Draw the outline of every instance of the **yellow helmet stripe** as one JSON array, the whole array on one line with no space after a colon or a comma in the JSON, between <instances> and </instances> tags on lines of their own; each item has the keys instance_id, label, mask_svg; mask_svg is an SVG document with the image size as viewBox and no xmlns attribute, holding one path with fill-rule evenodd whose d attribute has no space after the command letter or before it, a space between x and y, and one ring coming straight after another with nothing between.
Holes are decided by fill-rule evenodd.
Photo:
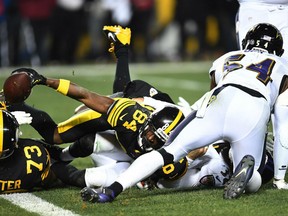
<instances>
[{"instance_id":1,"label":"yellow helmet stripe","mask_svg":"<svg viewBox=\"0 0 288 216\"><path fill-rule=\"evenodd\" d=\"M4 112L0 111L0 157L2 156L3 150L3 138L4 140L3 133L3 128L4 124L3 119L3 113Z\"/></svg>"},{"instance_id":2,"label":"yellow helmet stripe","mask_svg":"<svg viewBox=\"0 0 288 216\"><path fill-rule=\"evenodd\" d=\"M180 110L179 111L176 117L173 122L169 125L170 126L166 128L164 132L167 134L170 132L171 132L172 128L173 130L176 125L177 125L181 118L183 114Z\"/></svg>"}]
</instances>

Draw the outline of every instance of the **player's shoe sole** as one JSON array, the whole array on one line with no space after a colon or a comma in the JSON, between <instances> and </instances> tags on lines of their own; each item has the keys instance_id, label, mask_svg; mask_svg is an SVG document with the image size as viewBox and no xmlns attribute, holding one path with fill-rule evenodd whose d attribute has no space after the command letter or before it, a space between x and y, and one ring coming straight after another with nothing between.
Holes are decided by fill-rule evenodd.
<instances>
[{"instance_id":1,"label":"player's shoe sole","mask_svg":"<svg viewBox=\"0 0 288 216\"><path fill-rule=\"evenodd\" d=\"M94 203L97 202L97 201L99 197L97 193L97 192L94 191L94 189L88 187L84 187L86 188L83 188L80 192L81 197L83 201L86 201Z\"/></svg>"},{"instance_id":2,"label":"player's shoe sole","mask_svg":"<svg viewBox=\"0 0 288 216\"><path fill-rule=\"evenodd\" d=\"M230 179L226 184L224 190L223 198L226 199L235 199L242 195L244 191L246 186L253 174L254 169L255 161L254 157L250 155L246 155L237 166L235 170L235 171Z\"/></svg>"}]
</instances>

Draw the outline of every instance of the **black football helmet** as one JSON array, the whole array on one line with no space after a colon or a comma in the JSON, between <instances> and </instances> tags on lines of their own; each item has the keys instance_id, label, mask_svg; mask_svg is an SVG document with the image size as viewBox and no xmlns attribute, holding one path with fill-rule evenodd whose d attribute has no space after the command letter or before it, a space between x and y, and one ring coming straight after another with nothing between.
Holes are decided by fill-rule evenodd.
<instances>
[{"instance_id":1,"label":"black football helmet","mask_svg":"<svg viewBox=\"0 0 288 216\"><path fill-rule=\"evenodd\" d=\"M280 56L282 55L284 51L283 46L283 39L281 34L279 30L274 26L270 24L266 23L259 23L249 30L246 35L242 42L242 49L246 50L250 50L257 47L266 50L270 53L275 55Z\"/></svg>"},{"instance_id":2,"label":"black football helmet","mask_svg":"<svg viewBox=\"0 0 288 216\"><path fill-rule=\"evenodd\" d=\"M148 152L154 149L156 149L155 150L160 148L164 145L168 138L170 134L176 127L184 118L184 114L177 107L167 106L162 109L151 114L151 115L140 130L138 141L140 147L143 151ZM152 131L154 133L156 140L156 144L151 142L147 139L146 135L148 131Z\"/></svg>"},{"instance_id":3,"label":"black football helmet","mask_svg":"<svg viewBox=\"0 0 288 216\"><path fill-rule=\"evenodd\" d=\"M4 159L12 155L17 144L19 135L19 125L17 121L13 115L9 112L5 110L0 110L0 159Z\"/></svg>"}]
</instances>

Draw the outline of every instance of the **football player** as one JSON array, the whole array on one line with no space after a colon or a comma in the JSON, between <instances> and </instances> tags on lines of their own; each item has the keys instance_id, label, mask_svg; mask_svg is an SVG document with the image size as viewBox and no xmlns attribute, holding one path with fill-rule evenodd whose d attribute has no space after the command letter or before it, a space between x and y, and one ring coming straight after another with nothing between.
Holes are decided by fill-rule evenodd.
<instances>
[{"instance_id":1,"label":"football player","mask_svg":"<svg viewBox=\"0 0 288 216\"><path fill-rule=\"evenodd\" d=\"M149 109L145 109L144 105L139 105L138 103L125 99L125 105L121 105L123 102L118 105L121 109L125 108L127 113L134 109L137 104L138 108L134 111L134 116L127 114L125 121L129 120L130 123L125 122L125 124L112 126L108 117L107 122L107 115L91 110L83 109L69 120L63 123L58 125L57 132L61 131L61 128L69 128L68 132L64 130L61 134L61 140L68 142L75 139L75 135L81 138L73 144L67 148L69 150L68 154L72 153L74 157L82 157L89 156L95 149L98 151L99 145L95 148L94 141L98 142L101 139L100 143L104 141L105 148L110 147L115 148L112 143L107 143L103 137L98 134L94 135L98 131L103 131L108 129L112 129L116 130L118 139L121 143L130 158L124 157L122 151L117 153L117 158L121 157L122 164L117 163L116 169L112 169L112 174L108 176L104 176L103 171L108 169L111 170L111 165L97 169L86 169L85 179L88 186L106 186L108 181L114 181L115 177L126 168L131 160L148 151L152 150L147 137L155 144L154 149L158 149L164 144L163 139L166 140L168 135L184 117L182 112L175 108L166 107L152 116L160 116L162 125L158 125L156 130L152 133L147 131L149 128L147 118L155 108L156 103L157 110L169 104L159 103L150 98L155 98L162 101L173 102L168 95L157 90L148 84L142 81L138 81L128 82L128 86L124 86L130 78L128 67L128 46L124 44L130 44L130 32L129 28L123 29L119 26L105 26L104 31L108 32L107 35L115 35L109 39L113 42L111 50L114 52L118 59L114 86L114 92L121 90L125 87L123 96L129 98L148 96L144 101L145 106L149 105ZM181 176L186 172L187 160L196 159L196 156L192 157L185 157L176 163L165 167L157 172L159 178L167 178L172 179ZM219 169L215 173L225 173L225 175L220 175L219 180L215 185L223 186L224 180L228 178L227 166L219 156ZM163 127L167 127L169 120L174 123L159 135L167 136L158 138L153 135ZM16 73L19 71L25 71L33 75L37 73L31 69L20 68L11 73ZM90 121L82 124L76 124L73 122L79 122L79 116L83 116ZM95 118L87 118L87 114L99 116ZM216 158L207 155L206 159L210 158L209 162ZM117 118L121 119L115 107L117 115L115 121L119 121ZM103 151L102 153L100 163L103 163ZM113 161L114 158L109 158L105 157L105 159ZM207 160L200 164L209 164ZM167 167L172 171L167 172ZM88 130L82 130L90 126ZM86 136L82 136L83 132L85 132ZM190 184L186 179L186 185ZM94 160L97 155L93 154ZM200 167L198 162L197 171ZM74 159L70 156L68 160ZM115 83L122 83L117 86ZM118 77L124 77L122 80ZM142 102L144 100L137 98ZM125 106L130 107L129 110ZM56 125L52 123L52 127ZM48 135L52 135L51 131ZM100 148L104 148L102 144ZM201 151L201 149L193 152ZM204 176L203 172L200 176ZM72 122L71 125L67 122ZM100 160L97 160L98 165ZM206 172L207 176L210 173ZM170 120L169 116L173 118ZM44 120L48 122L47 118ZM90 134L92 130L94 133ZM194 183L189 185L196 185ZM37 125L42 125L38 123ZM211 151L216 151L212 149ZM183 177L181 181L183 182Z\"/></svg>"},{"instance_id":2,"label":"football player","mask_svg":"<svg viewBox=\"0 0 288 216\"><path fill-rule=\"evenodd\" d=\"M137 139L138 139L139 131L147 118L152 112L154 108L140 104L130 100L122 98L123 99L116 99L119 103L119 110L122 111L125 107L125 111L130 114L123 117L118 115L117 111L118 107L116 106L114 111L116 115L111 115L111 120L107 115L90 109L79 112L74 116L62 124L58 124L56 129L55 124L47 115L44 119L42 115L36 115L32 113L33 118L32 125L39 131L40 127L40 134L44 137L47 142L58 143L74 141L77 139L76 143L68 148L70 153L75 157L82 157L90 155L93 151L87 144L90 140L91 136L88 135L93 132L92 140L94 141L95 133L99 131L104 131L112 129L115 129L118 133L117 137L125 151L132 159L134 159L147 150L139 146ZM110 31L118 32L117 41L114 41L113 46L114 52L118 58L116 73L116 77L122 76L121 77L125 77L125 73L129 75L129 71L127 72L128 47L125 45L130 43L130 29L125 29L110 26L105 28ZM128 83L127 87L124 90L124 97L136 97L145 95L168 101L173 102L169 96L157 90L148 84L142 81L134 81ZM25 104L9 106L10 110L23 110L30 113ZM121 120L131 122L127 125L118 126L116 122L111 123L110 121L117 121L118 117ZM181 172L186 171L186 158L179 163L181 166ZM28 73L33 73L32 69L21 68L12 72L25 71ZM176 122L180 121L183 117L183 113L179 111L179 118L176 119ZM50 130L46 127L47 122L51 122ZM167 133L174 128L176 124L167 129ZM114 91L119 90L119 87L114 86ZM117 76L120 67L123 70L120 70L121 75ZM44 120L45 124L38 123ZM75 122L80 122L81 124L75 124ZM123 42L118 41L119 37ZM127 80L124 78L125 82L127 85ZM129 113L134 113L134 116L133 116ZM54 131L56 131L56 137L54 132ZM81 121L83 118L85 121Z\"/></svg>"},{"instance_id":3,"label":"football player","mask_svg":"<svg viewBox=\"0 0 288 216\"><path fill-rule=\"evenodd\" d=\"M173 131L180 121L184 120L184 115L178 108L172 107L165 107L163 110L167 113L171 113L174 119L171 123L166 122L162 127L163 128L157 128L157 131L150 127L149 123L149 117L154 109L127 98L113 98L96 94L84 89L84 88L71 83L67 80L62 80L48 79L31 69L24 69L22 68L13 72L14 73L18 71L24 71L30 75L32 79L32 85L43 84L52 88L56 88L59 92L71 97L85 104L89 108L98 112L102 115L117 134L117 138L121 145L129 156L133 159L137 158L142 154L152 150L160 148L164 143L171 131ZM163 167L164 172L171 177L168 178L175 178L185 173L187 165L187 158L184 157L176 163L172 163ZM62 86L64 85L66 89L62 92ZM178 169L174 168L177 166L181 167ZM56 86L61 82L60 87ZM165 133L159 130L162 129ZM173 171L179 171L176 173Z\"/></svg>"},{"instance_id":4,"label":"football player","mask_svg":"<svg viewBox=\"0 0 288 216\"><path fill-rule=\"evenodd\" d=\"M286 61L280 56L284 53L282 35L275 26L263 22L248 31L244 41L245 50L234 51L227 53L214 62L212 75L216 81L216 87L206 94L199 109L185 118L170 136L164 147L157 151L154 150L138 157L126 171L109 187L101 189L84 188L81 193L83 200L102 203L111 202L124 190L149 176L162 166L177 161L190 151L222 139L230 142L233 164L233 174L224 189L223 199L234 199L239 197L244 193L256 193L261 186L261 177L257 170L261 163L264 150L264 143L268 124L272 109L274 109L274 122L275 146L274 157L276 166L281 155L277 151L278 147L283 149L288 146L286 136L288 105L286 97L288 85L288 70ZM67 83L64 88L59 80L46 79L39 77L39 84L49 84L53 88L73 98L79 98L92 108L96 108L95 100L101 100L98 95L92 95L84 90L83 94L79 95L75 84ZM287 165L287 155L282 160L285 168ZM104 100L101 102L109 104L109 101ZM211 131L208 135L206 130ZM87 101L85 98L93 99Z\"/></svg>"},{"instance_id":5,"label":"football player","mask_svg":"<svg viewBox=\"0 0 288 216\"><path fill-rule=\"evenodd\" d=\"M259 23L263 23L263 22L272 24L278 28L281 33L284 40L283 45L284 50L288 50L288 42L286 39L288 36L288 26L287 19L288 9L287 4L288 6L288 0L238 0L239 4L239 8L236 17L236 33L238 41L239 48L242 48L242 42L248 30L254 26ZM282 57L286 58L288 61L288 52L284 52Z\"/></svg>"},{"instance_id":6,"label":"football player","mask_svg":"<svg viewBox=\"0 0 288 216\"><path fill-rule=\"evenodd\" d=\"M41 187L48 178L50 171L50 159L49 155L43 146L38 143L31 140L19 139L19 125L17 121L13 115L7 111L3 110L0 110L1 139L0 148L0 175L1 193L8 192L18 192L30 190L36 187Z\"/></svg>"},{"instance_id":7,"label":"football player","mask_svg":"<svg viewBox=\"0 0 288 216\"><path fill-rule=\"evenodd\" d=\"M131 35L131 32L129 28L124 29L120 26L104 26L104 31L111 42L111 47L109 50L115 54L117 61L114 83L113 84L113 95L110 97L116 97L137 98L147 96L159 100L173 103L173 101L168 94L164 93L142 80L135 80L131 81L130 76L128 60L128 53ZM46 113L41 113L33 115L33 121L31 125L33 126L39 122L42 123L40 118L45 118L45 128L40 125L37 125L38 131L45 141L52 144L57 144L73 142L86 134L109 130L112 129L110 124L107 123L106 119L107 118L100 113L90 109L85 109L85 107L81 107L81 111L65 121L58 124L58 126ZM28 113L33 113L37 111L26 104L20 104L11 106L9 106L9 110L13 111L18 110L22 110ZM76 156L80 156L78 151L73 151L72 147L72 155ZM109 31L112 35L114 34L114 37L108 37ZM17 69L11 73L15 73L23 69ZM117 37L114 33L117 32ZM24 72L27 69L23 68Z\"/></svg>"},{"instance_id":8,"label":"football player","mask_svg":"<svg viewBox=\"0 0 288 216\"><path fill-rule=\"evenodd\" d=\"M210 147L198 149L189 153L184 160L181 160L180 163L170 164L157 171L144 182L137 184L139 188L147 188L145 183L149 182L149 189L153 188L154 185L160 188L189 188L202 186L215 187L223 187L225 182L229 179L230 175L229 168L223 159L211 145ZM131 158L129 159L122 149L117 148L117 141L113 133L107 133L96 134L95 142L89 145L93 144L95 150L91 157L97 168L87 168L85 173L90 172L95 174L86 177L86 182L88 186L93 188L103 186L107 186L115 180L118 175L128 168L132 162ZM172 125L180 111L174 107L165 107L162 109L152 114L149 118L145 125L140 131L139 138L142 148L145 148L147 152L153 149L161 148L164 143L167 139L169 135L163 128L168 128L168 124ZM146 134L153 132L156 135L157 145L152 145L147 138ZM89 143L84 143L88 145Z\"/></svg>"},{"instance_id":9,"label":"football player","mask_svg":"<svg viewBox=\"0 0 288 216\"><path fill-rule=\"evenodd\" d=\"M39 140L19 138L20 131L19 130L19 125L13 114L6 110L2 109L0 111L0 132L1 136L0 147L0 194L3 193L26 192L40 189L64 186L63 183L80 187L85 186L85 182L75 178L70 173L76 174L84 173L84 171L79 171L74 167L61 162L53 163L47 150L45 147L46 144ZM70 179L65 177L69 175Z\"/></svg>"}]
</instances>

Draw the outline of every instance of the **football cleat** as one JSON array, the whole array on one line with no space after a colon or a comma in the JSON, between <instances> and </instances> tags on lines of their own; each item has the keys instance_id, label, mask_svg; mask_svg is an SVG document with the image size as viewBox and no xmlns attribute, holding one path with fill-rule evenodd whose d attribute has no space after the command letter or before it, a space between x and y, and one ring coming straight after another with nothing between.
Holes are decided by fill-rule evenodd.
<instances>
[{"instance_id":1,"label":"football cleat","mask_svg":"<svg viewBox=\"0 0 288 216\"><path fill-rule=\"evenodd\" d=\"M288 183L284 182L286 181L282 179L283 180L278 180L274 179L273 182L273 187L277 189L282 189L287 190L288 188Z\"/></svg>"},{"instance_id":2,"label":"football cleat","mask_svg":"<svg viewBox=\"0 0 288 216\"><path fill-rule=\"evenodd\" d=\"M131 36L131 32L130 28L125 27L127 28L123 29L120 25L117 26L104 26L103 29L104 32L111 43L110 46L111 46L108 51L110 52L114 52L115 50L115 46L121 46L130 45Z\"/></svg>"},{"instance_id":3,"label":"football cleat","mask_svg":"<svg viewBox=\"0 0 288 216\"><path fill-rule=\"evenodd\" d=\"M114 192L111 189L107 188L101 188L95 189L87 187L84 187L80 192L81 197L83 201L87 201L93 203L101 203L112 202L115 198Z\"/></svg>"},{"instance_id":4,"label":"football cleat","mask_svg":"<svg viewBox=\"0 0 288 216\"><path fill-rule=\"evenodd\" d=\"M235 170L235 171L230 179L226 184L224 190L223 198L226 199L233 199L237 198L242 195L244 191L246 186L253 174L255 162L254 157L250 155L247 155L243 157L243 158L237 166Z\"/></svg>"}]
</instances>

